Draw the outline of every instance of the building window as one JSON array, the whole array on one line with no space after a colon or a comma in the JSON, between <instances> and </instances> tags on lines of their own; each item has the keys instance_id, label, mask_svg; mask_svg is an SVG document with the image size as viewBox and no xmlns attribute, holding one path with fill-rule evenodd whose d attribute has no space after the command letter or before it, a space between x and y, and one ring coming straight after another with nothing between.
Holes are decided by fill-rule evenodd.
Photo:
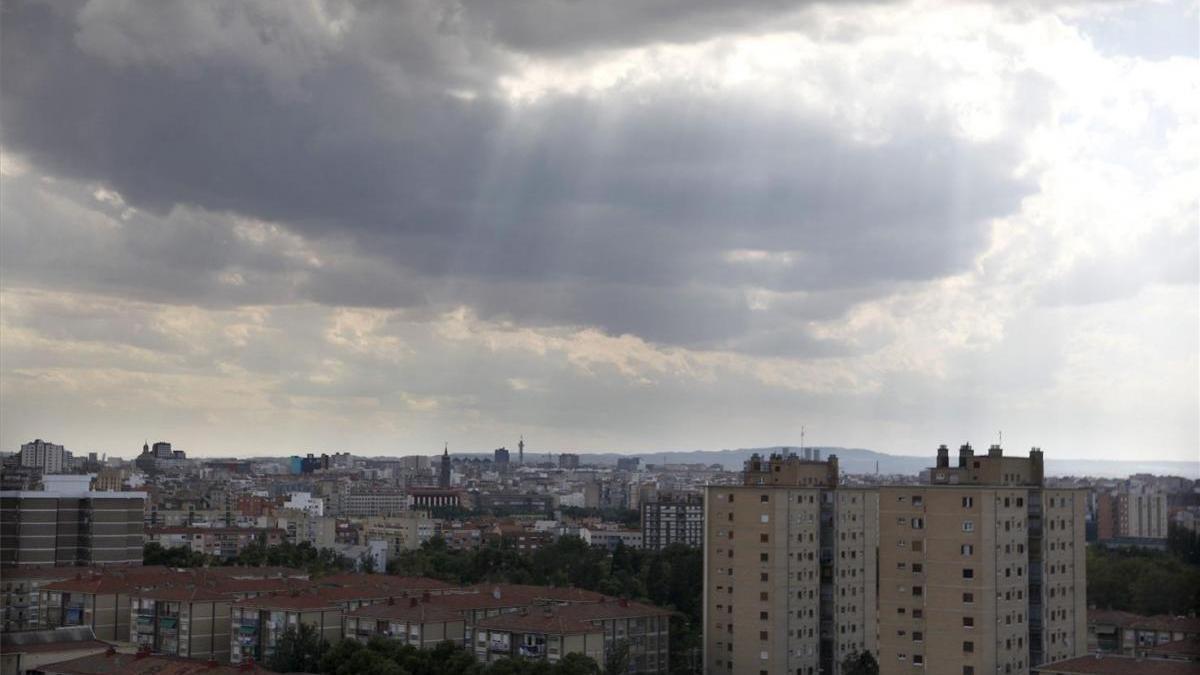
<instances>
[{"instance_id":1,"label":"building window","mask_svg":"<svg viewBox=\"0 0 1200 675\"><path fill-rule=\"evenodd\" d=\"M973 617L962 617L962 623L963 627L974 627L974 621Z\"/></svg>"},{"instance_id":2,"label":"building window","mask_svg":"<svg viewBox=\"0 0 1200 675\"><path fill-rule=\"evenodd\" d=\"M914 529L923 529L923 518L913 518L911 521L911 527Z\"/></svg>"},{"instance_id":3,"label":"building window","mask_svg":"<svg viewBox=\"0 0 1200 675\"><path fill-rule=\"evenodd\" d=\"M760 502L763 503L768 503L769 501L769 495L767 494L764 494L760 495Z\"/></svg>"},{"instance_id":4,"label":"building window","mask_svg":"<svg viewBox=\"0 0 1200 675\"><path fill-rule=\"evenodd\" d=\"M767 553L761 553L760 556L760 562L768 562L769 560L769 554Z\"/></svg>"},{"instance_id":5,"label":"building window","mask_svg":"<svg viewBox=\"0 0 1200 675\"><path fill-rule=\"evenodd\" d=\"M923 642L923 632L918 631L914 631L912 634L913 641L918 642Z\"/></svg>"},{"instance_id":6,"label":"building window","mask_svg":"<svg viewBox=\"0 0 1200 675\"><path fill-rule=\"evenodd\" d=\"M923 586L912 586L912 596L923 596Z\"/></svg>"},{"instance_id":7,"label":"building window","mask_svg":"<svg viewBox=\"0 0 1200 675\"><path fill-rule=\"evenodd\" d=\"M761 534L760 537L760 542L763 543L769 543L769 535L767 534Z\"/></svg>"},{"instance_id":8,"label":"building window","mask_svg":"<svg viewBox=\"0 0 1200 675\"><path fill-rule=\"evenodd\" d=\"M973 579L974 577L973 568L964 568L962 571L962 578L967 579Z\"/></svg>"},{"instance_id":9,"label":"building window","mask_svg":"<svg viewBox=\"0 0 1200 675\"><path fill-rule=\"evenodd\" d=\"M965 520L962 524L962 532L974 532L974 526L973 521L969 520Z\"/></svg>"},{"instance_id":10,"label":"building window","mask_svg":"<svg viewBox=\"0 0 1200 675\"><path fill-rule=\"evenodd\" d=\"M967 665L962 666L962 675L975 675L975 670L973 666Z\"/></svg>"},{"instance_id":11,"label":"building window","mask_svg":"<svg viewBox=\"0 0 1200 675\"><path fill-rule=\"evenodd\" d=\"M923 506L923 496L914 495L912 498L912 506Z\"/></svg>"},{"instance_id":12,"label":"building window","mask_svg":"<svg viewBox=\"0 0 1200 675\"><path fill-rule=\"evenodd\" d=\"M969 508L973 507L973 497L967 496L962 498L962 504L963 508Z\"/></svg>"},{"instance_id":13,"label":"building window","mask_svg":"<svg viewBox=\"0 0 1200 675\"><path fill-rule=\"evenodd\" d=\"M766 631L760 631L759 635L760 639L760 640L764 641L768 640L768 632Z\"/></svg>"},{"instance_id":14,"label":"building window","mask_svg":"<svg viewBox=\"0 0 1200 675\"><path fill-rule=\"evenodd\" d=\"M912 573L923 573L923 565L920 563L914 563L912 566Z\"/></svg>"},{"instance_id":15,"label":"building window","mask_svg":"<svg viewBox=\"0 0 1200 675\"><path fill-rule=\"evenodd\" d=\"M972 641L964 641L962 644L962 648L964 653L973 653L974 649L974 645Z\"/></svg>"},{"instance_id":16,"label":"building window","mask_svg":"<svg viewBox=\"0 0 1200 675\"><path fill-rule=\"evenodd\" d=\"M962 601L965 603L973 603L974 599L973 593L966 592L962 594Z\"/></svg>"},{"instance_id":17,"label":"building window","mask_svg":"<svg viewBox=\"0 0 1200 675\"><path fill-rule=\"evenodd\" d=\"M969 556L973 555L973 544L963 544L960 548L961 554L964 556Z\"/></svg>"}]
</instances>

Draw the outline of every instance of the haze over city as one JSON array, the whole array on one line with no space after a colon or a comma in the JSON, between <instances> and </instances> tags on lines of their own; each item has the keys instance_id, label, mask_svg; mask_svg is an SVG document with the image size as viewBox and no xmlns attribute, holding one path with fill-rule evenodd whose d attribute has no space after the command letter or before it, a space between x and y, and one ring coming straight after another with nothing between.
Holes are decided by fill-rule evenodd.
<instances>
[{"instance_id":1,"label":"haze over city","mask_svg":"<svg viewBox=\"0 0 1200 675\"><path fill-rule=\"evenodd\" d=\"M1 446L8 451L39 435L74 449L134 456L145 439L170 438L195 457L332 451L393 455L512 446L520 434L544 451L648 452L798 444L801 424L813 443L925 456L938 444L1004 438L1007 447L1044 447L1057 458L1196 460L1200 439L1197 192L1200 127L1195 3L602 3L4 3L0 197Z\"/></svg>"}]
</instances>

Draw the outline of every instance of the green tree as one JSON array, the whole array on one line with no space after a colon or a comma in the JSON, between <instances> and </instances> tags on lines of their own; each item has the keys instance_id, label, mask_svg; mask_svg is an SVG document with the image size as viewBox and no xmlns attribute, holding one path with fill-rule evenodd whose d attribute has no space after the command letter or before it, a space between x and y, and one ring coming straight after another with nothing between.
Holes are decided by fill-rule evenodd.
<instances>
[{"instance_id":1,"label":"green tree","mask_svg":"<svg viewBox=\"0 0 1200 675\"><path fill-rule=\"evenodd\" d=\"M879 675L879 666L874 656L868 651L849 653L843 660L841 666L843 675Z\"/></svg>"},{"instance_id":2,"label":"green tree","mask_svg":"<svg viewBox=\"0 0 1200 675\"><path fill-rule=\"evenodd\" d=\"M274 652L267 661L268 667L277 672L317 672L321 665L323 652L328 648L328 644L320 637L316 629L309 624L301 623L296 626L289 626L276 642Z\"/></svg>"},{"instance_id":3,"label":"green tree","mask_svg":"<svg viewBox=\"0 0 1200 675\"><path fill-rule=\"evenodd\" d=\"M198 567L218 564L217 560L213 557L200 552L194 551L187 547L176 547L166 548L155 542L151 542L144 545L143 554L143 565L161 565L171 567Z\"/></svg>"},{"instance_id":4,"label":"green tree","mask_svg":"<svg viewBox=\"0 0 1200 675\"><path fill-rule=\"evenodd\" d=\"M565 656L556 663L554 669L555 675L601 675L601 669L593 658L577 653L570 653Z\"/></svg>"},{"instance_id":5,"label":"green tree","mask_svg":"<svg viewBox=\"0 0 1200 675\"><path fill-rule=\"evenodd\" d=\"M628 641L624 640L619 640L607 651L605 658L604 675L624 675L629 672L630 664L630 649Z\"/></svg>"}]
</instances>

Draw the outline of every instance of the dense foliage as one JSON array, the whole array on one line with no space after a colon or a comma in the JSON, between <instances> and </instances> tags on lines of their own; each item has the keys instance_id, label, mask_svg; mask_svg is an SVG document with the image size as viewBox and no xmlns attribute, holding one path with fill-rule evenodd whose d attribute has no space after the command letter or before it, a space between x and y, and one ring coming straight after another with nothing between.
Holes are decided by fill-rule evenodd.
<instances>
[{"instance_id":1,"label":"dense foliage","mask_svg":"<svg viewBox=\"0 0 1200 675\"><path fill-rule=\"evenodd\" d=\"M186 547L176 547L166 548L154 542L144 544L143 559L143 565L159 565L178 568L198 567L219 565L220 561L214 557L190 549Z\"/></svg>"},{"instance_id":2,"label":"dense foliage","mask_svg":"<svg viewBox=\"0 0 1200 675\"><path fill-rule=\"evenodd\" d=\"M308 671L332 675L600 675L601 671L594 659L571 653L553 665L545 661L505 658L485 666L477 661L473 654L447 641L432 649L421 650L409 645L402 644L396 639L373 638L365 645L353 640L344 640L324 652L318 667Z\"/></svg>"},{"instance_id":3,"label":"dense foliage","mask_svg":"<svg viewBox=\"0 0 1200 675\"><path fill-rule=\"evenodd\" d=\"M328 643L320 637L316 628L306 623L301 623L296 626L288 626L276 641L274 652L266 663L267 667L277 672L296 672L315 673L322 663L322 655L330 650Z\"/></svg>"},{"instance_id":4,"label":"dense foliage","mask_svg":"<svg viewBox=\"0 0 1200 675\"><path fill-rule=\"evenodd\" d=\"M1131 548L1112 550L1092 546L1087 549L1087 595L1089 604L1100 608L1128 611L1146 615L1163 614L1182 615L1193 611L1200 606L1200 566L1190 565L1179 557L1166 553Z\"/></svg>"},{"instance_id":5,"label":"dense foliage","mask_svg":"<svg viewBox=\"0 0 1200 675\"><path fill-rule=\"evenodd\" d=\"M355 569L355 561L341 555L331 548L318 549L309 543L294 544L287 542L273 546L254 544L243 549L235 558L224 560L182 547L163 548L160 544L151 542L144 545L143 565L163 565L171 567L233 566L281 566L305 570L315 576Z\"/></svg>"},{"instance_id":6,"label":"dense foliage","mask_svg":"<svg viewBox=\"0 0 1200 675\"><path fill-rule=\"evenodd\" d=\"M678 611L670 625L670 663L673 672L690 672L698 667L701 632L703 559L701 550L677 545L658 552L618 546L612 553L589 545L577 537L564 537L532 553L524 553L509 545L491 543L476 550L460 551L450 550L440 538L436 537L419 549L405 553L389 562L388 571L394 574L431 577L457 584L493 582L570 586L648 602Z\"/></svg>"},{"instance_id":7,"label":"dense foliage","mask_svg":"<svg viewBox=\"0 0 1200 675\"><path fill-rule=\"evenodd\" d=\"M843 675L879 675L880 670L878 663L872 653L868 651L849 653L842 662L841 666Z\"/></svg>"},{"instance_id":8,"label":"dense foliage","mask_svg":"<svg viewBox=\"0 0 1200 675\"><path fill-rule=\"evenodd\" d=\"M1168 548L1171 554L1191 565L1200 565L1200 532L1192 531L1171 523L1168 530Z\"/></svg>"}]
</instances>

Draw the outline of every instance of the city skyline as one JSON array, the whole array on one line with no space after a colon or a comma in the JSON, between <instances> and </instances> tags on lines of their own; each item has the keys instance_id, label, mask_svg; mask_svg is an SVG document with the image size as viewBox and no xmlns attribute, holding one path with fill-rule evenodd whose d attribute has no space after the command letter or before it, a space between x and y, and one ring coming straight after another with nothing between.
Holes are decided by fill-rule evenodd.
<instances>
[{"instance_id":1,"label":"city skyline","mask_svg":"<svg viewBox=\"0 0 1200 675\"><path fill-rule=\"evenodd\" d=\"M40 437L74 450L127 456L147 438L172 440L194 457L348 451L361 455L432 453L448 443L482 450L530 438L530 451L621 452L758 447L806 441L917 456L940 444L1003 437L1006 448L1044 447L1055 458L1195 460L1200 452L1200 109L1195 3L810 3L514 4L504 10L466 3L92 3L6 2L0 29L0 451Z\"/></svg>"}]
</instances>

